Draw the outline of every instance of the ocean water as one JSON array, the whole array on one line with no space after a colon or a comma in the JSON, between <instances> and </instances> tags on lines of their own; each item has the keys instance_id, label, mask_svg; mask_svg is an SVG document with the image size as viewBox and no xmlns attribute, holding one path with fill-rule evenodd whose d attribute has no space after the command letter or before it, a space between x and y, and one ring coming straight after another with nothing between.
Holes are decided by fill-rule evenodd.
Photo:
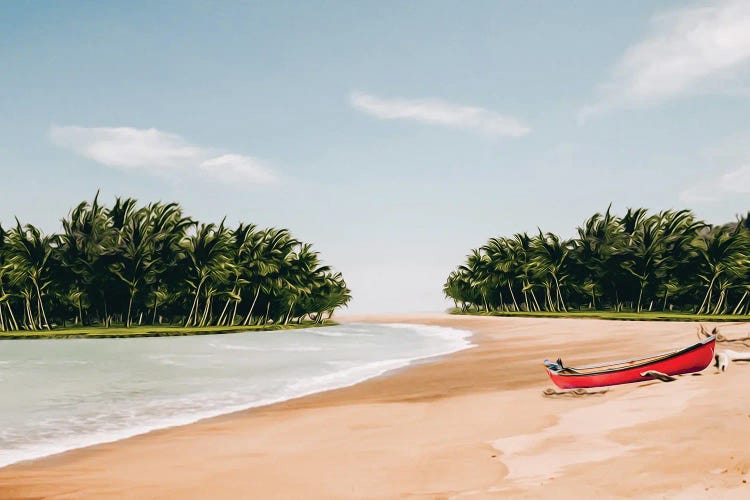
<instances>
[{"instance_id":1,"label":"ocean water","mask_svg":"<svg viewBox=\"0 0 750 500\"><path fill-rule=\"evenodd\" d=\"M161 428L189 423L204 418L354 384L422 359L454 352L471 346L470 332L440 327L400 324L349 324L333 327L276 332L163 338L0 341L0 466L98 443L112 441Z\"/></svg>"}]
</instances>

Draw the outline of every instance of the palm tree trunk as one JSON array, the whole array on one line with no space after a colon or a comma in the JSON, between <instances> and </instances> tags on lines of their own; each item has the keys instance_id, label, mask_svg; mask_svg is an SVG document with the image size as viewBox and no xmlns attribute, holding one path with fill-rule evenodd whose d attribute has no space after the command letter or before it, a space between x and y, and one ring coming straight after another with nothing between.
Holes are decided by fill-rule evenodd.
<instances>
[{"instance_id":1,"label":"palm tree trunk","mask_svg":"<svg viewBox=\"0 0 750 500\"><path fill-rule=\"evenodd\" d=\"M562 296L560 287L559 282L555 274L553 274L553 280L554 278L556 288L557 298L561 307L564 312L568 312L566 307Z\"/></svg>"},{"instance_id":2,"label":"palm tree trunk","mask_svg":"<svg viewBox=\"0 0 750 500\"><path fill-rule=\"evenodd\" d=\"M739 301L732 313L733 315L738 314L740 309L743 304L744 301L748 294L748 290L746 290Z\"/></svg>"},{"instance_id":3,"label":"palm tree trunk","mask_svg":"<svg viewBox=\"0 0 750 500\"><path fill-rule=\"evenodd\" d=\"M126 328L130 328L131 324L131 317L132 305L134 293L134 291L131 291L128 305L126 321Z\"/></svg>"},{"instance_id":4,"label":"palm tree trunk","mask_svg":"<svg viewBox=\"0 0 750 500\"><path fill-rule=\"evenodd\" d=\"M719 298L715 307L712 313L714 315L718 314L726 296L726 289L722 287Z\"/></svg>"},{"instance_id":5,"label":"palm tree trunk","mask_svg":"<svg viewBox=\"0 0 750 500\"><path fill-rule=\"evenodd\" d=\"M15 318L12 308L9 303L6 303L7 308L9 313L10 319L13 325L14 325L14 329L17 330L19 329L18 324Z\"/></svg>"},{"instance_id":6,"label":"palm tree trunk","mask_svg":"<svg viewBox=\"0 0 750 500\"><path fill-rule=\"evenodd\" d=\"M529 290L531 295L537 311L540 311L541 309L541 308L536 297L534 292L532 287L532 289Z\"/></svg>"},{"instance_id":7,"label":"palm tree trunk","mask_svg":"<svg viewBox=\"0 0 750 500\"><path fill-rule=\"evenodd\" d=\"M39 299L37 296L36 305L36 319L35 319L37 326L38 324L39 329L43 329L44 322L43 321L41 314L41 309L39 301Z\"/></svg>"},{"instance_id":8,"label":"palm tree trunk","mask_svg":"<svg viewBox=\"0 0 750 500\"><path fill-rule=\"evenodd\" d=\"M199 300L196 307L196 308L193 322L194 326L198 326L200 323L202 316L202 314L200 308L200 298ZM208 302L208 297L206 297L204 303L207 304ZM204 307L204 312L205 310L205 305Z\"/></svg>"},{"instance_id":9,"label":"palm tree trunk","mask_svg":"<svg viewBox=\"0 0 750 500\"><path fill-rule=\"evenodd\" d=\"M193 315L196 309L199 296L202 285L204 280L201 279L197 288L192 306L187 318L186 322L185 327L191 326L193 319Z\"/></svg>"},{"instance_id":10,"label":"palm tree trunk","mask_svg":"<svg viewBox=\"0 0 750 500\"><path fill-rule=\"evenodd\" d=\"M209 299L208 315L204 323L205 326L218 325L218 323L214 322L214 312L213 297L212 295Z\"/></svg>"},{"instance_id":11,"label":"palm tree trunk","mask_svg":"<svg viewBox=\"0 0 750 500\"><path fill-rule=\"evenodd\" d=\"M286 316L286 318L284 322L285 325L288 324L289 319L293 308L296 302L296 297L292 302L290 306L289 310Z\"/></svg>"},{"instance_id":12,"label":"palm tree trunk","mask_svg":"<svg viewBox=\"0 0 750 500\"><path fill-rule=\"evenodd\" d=\"M155 324L156 324L156 319L158 304L158 300L155 296L154 303L153 313L152 320L152 325Z\"/></svg>"},{"instance_id":13,"label":"palm tree trunk","mask_svg":"<svg viewBox=\"0 0 750 500\"><path fill-rule=\"evenodd\" d=\"M105 328L109 328L109 317L107 305L106 297L103 293L104 314L104 320Z\"/></svg>"},{"instance_id":14,"label":"palm tree trunk","mask_svg":"<svg viewBox=\"0 0 750 500\"><path fill-rule=\"evenodd\" d=\"M29 313L28 298L24 296L23 309L23 317L22 321L24 329L29 330L35 329L33 325L29 323Z\"/></svg>"},{"instance_id":15,"label":"palm tree trunk","mask_svg":"<svg viewBox=\"0 0 750 500\"><path fill-rule=\"evenodd\" d=\"M260 284L258 287L249 311L243 323L243 326L247 326L251 320L252 316L252 313L260 292ZM269 304L270 306L270 301Z\"/></svg>"},{"instance_id":16,"label":"palm tree trunk","mask_svg":"<svg viewBox=\"0 0 750 500\"><path fill-rule=\"evenodd\" d=\"M32 330L36 330L37 329L33 319L33 313L32 315L30 300L28 296L24 296L25 304L26 323L28 328Z\"/></svg>"},{"instance_id":17,"label":"palm tree trunk","mask_svg":"<svg viewBox=\"0 0 750 500\"><path fill-rule=\"evenodd\" d=\"M229 305L231 298L228 298L226 302L224 307L217 321L217 325L222 325L224 320L224 317Z\"/></svg>"},{"instance_id":18,"label":"palm tree trunk","mask_svg":"<svg viewBox=\"0 0 750 500\"><path fill-rule=\"evenodd\" d=\"M234 326L234 319L236 318L238 306L241 301L242 300L235 300L235 302L232 315L228 320L228 325L230 326Z\"/></svg>"},{"instance_id":19,"label":"palm tree trunk","mask_svg":"<svg viewBox=\"0 0 750 500\"><path fill-rule=\"evenodd\" d=\"M206 321L208 317L208 314L210 310L210 306L212 301L212 299L211 295L209 295L206 300L204 311L201 318L199 325L200 327L204 327L206 325Z\"/></svg>"},{"instance_id":20,"label":"palm tree trunk","mask_svg":"<svg viewBox=\"0 0 750 500\"><path fill-rule=\"evenodd\" d=\"M636 311L638 313L642 312L641 311L641 307L642 297L643 293L644 285L645 284L641 283L639 293Z\"/></svg>"},{"instance_id":21,"label":"palm tree trunk","mask_svg":"<svg viewBox=\"0 0 750 500\"><path fill-rule=\"evenodd\" d=\"M35 279L33 282L37 293L38 301L38 308L40 309L41 313L40 317L40 321L43 319L46 329L49 330L51 329L47 319L45 310L43 305L41 293L38 285ZM41 322L40 325L41 328Z\"/></svg>"},{"instance_id":22,"label":"palm tree trunk","mask_svg":"<svg viewBox=\"0 0 750 500\"><path fill-rule=\"evenodd\" d=\"M517 311L519 310L513 290L511 285L509 281L508 283L508 287L511 295L515 310Z\"/></svg>"},{"instance_id":23,"label":"palm tree trunk","mask_svg":"<svg viewBox=\"0 0 750 500\"><path fill-rule=\"evenodd\" d=\"M699 310L698 310L697 314L701 314L708 301L708 305L706 309L710 309L710 298L713 285L718 276L719 275L714 275L708 286L708 290Z\"/></svg>"},{"instance_id":24,"label":"palm tree trunk","mask_svg":"<svg viewBox=\"0 0 750 500\"><path fill-rule=\"evenodd\" d=\"M567 312L567 308L562 295L561 292L561 290L558 283L557 288L557 293L560 303L561 307L564 312Z\"/></svg>"},{"instance_id":25,"label":"palm tree trunk","mask_svg":"<svg viewBox=\"0 0 750 500\"><path fill-rule=\"evenodd\" d=\"M545 290L547 297L547 310L550 311L554 311L555 309L555 305L552 301L552 294L550 291L550 285L546 283L545 282L544 289Z\"/></svg>"},{"instance_id":26,"label":"palm tree trunk","mask_svg":"<svg viewBox=\"0 0 750 500\"><path fill-rule=\"evenodd\" d=\"M23 329L30 329L27 318L28 314L27 302L25 296L24 299L22 311L23 313L22 321Z\"/></svg>"},{"instance_id":27,"label":"palm tree trunk","mask_svg":"<svg viewBox=\"0 0 750 500\"><path fill-rule=\"evenodd\" d=\"M267 324L269 316L270 308L270 299L267 304L267 310L265 316L264 323L263 323L264 325Z\"/></svg>"}]
</instances>

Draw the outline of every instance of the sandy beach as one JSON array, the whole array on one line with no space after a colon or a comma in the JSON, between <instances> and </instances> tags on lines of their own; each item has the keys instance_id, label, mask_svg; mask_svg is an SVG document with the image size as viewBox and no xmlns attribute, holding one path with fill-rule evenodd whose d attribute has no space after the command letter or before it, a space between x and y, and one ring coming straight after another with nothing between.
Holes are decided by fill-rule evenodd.
<instances>
[{"instance_id":1,"label":"sandy beach","mask_svg":"<svg viewBox=\"0 0 750 500\"><path fill-rule=\"evenodd\" d=\"M712 366L699 376L683 376L673 383L651 382L611 388L607 392L579 397L544 397L542 391L551 386L540 361L561 356L570 365L656 353L695 342L697 324L688 323L413 315L394 317L358 317L350 320L433 324L472 330L476 347L350 387L58 455L0 468L0 498L489 498L594 497L685 498L747 498L750 494L750 445L750 403L747 398L750 364L735 363L721 375ZM737 337L750 334L750 324L718 324L723 335Z\"/></svg>"}]
</instances>

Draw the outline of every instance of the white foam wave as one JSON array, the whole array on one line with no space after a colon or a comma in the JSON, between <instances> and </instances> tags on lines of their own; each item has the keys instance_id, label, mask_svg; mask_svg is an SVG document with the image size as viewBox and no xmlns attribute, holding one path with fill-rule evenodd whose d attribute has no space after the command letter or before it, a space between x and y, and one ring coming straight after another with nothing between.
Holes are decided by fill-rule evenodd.
<instances>
[{"instance_id":1,"label":"white foam wave","mask_svg":"<svg viewBox=\"0 0 750 500\"><path fill-rule=\"evenodd\" d=\"M59 423L51 419L46 425L49 429L49 439L42 442L27 443L12 449L0 449L0 467L21 461L34 459L75 449L119 440L160 429L188 424L211 417L275 403L324 391L350 386L393 370L402 368L413 362L444 355L471 347L470 332L445 327L405 324L375 325L404 329L404 334L414 334L438 340L428 351L410 357L398 356L373 361L343 360L324 361L324 365L333 370L316 376L302 376L279 386L275 391L256 398L250 398L240 393L224 394L225 398L211 400L192 394L181 399L170 399L168 406L179 413L166 416L153 416L145 420L133 411L127 425L119 428L111 426L111 415L105 411L92 417L95 421L84 421L77 428L86 428L85 432L58 433ZM293 345L280 347L275 346L265 350L316 351L329 350L322 347ZM344 329L339 331L315 329L314 334L326 337L349 337ZM210 346L230 350L264 350L259 348L229 344L218 344L214 342ZM150 358L161 363L180 365L169 355L152 354ZM145 404L153 407L148 413L159 415L163 401L156 401ZM0 436L0 441L12 437L6 428ZM367 330L368 325L357 325L357 329ZM191 355L192 360L197 360L205 355ZM40 429L41 434L47 435L47 430ZM367 336L378 336L374 332ZM121 412L118 417L125 418Z\"/></svg>"}]
</instances>

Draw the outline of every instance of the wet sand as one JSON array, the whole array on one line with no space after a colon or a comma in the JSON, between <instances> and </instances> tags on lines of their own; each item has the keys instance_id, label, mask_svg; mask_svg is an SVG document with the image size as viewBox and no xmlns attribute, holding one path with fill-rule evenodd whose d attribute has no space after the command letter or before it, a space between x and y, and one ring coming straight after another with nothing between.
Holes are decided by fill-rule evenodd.
<instances>
[{"instance_id":1,"label":"wet sand","mask_svg":"<svg viewBox=\"0 0 750 500\"><path fill-rule=\"evenodd\" d=\"M696 342L696 324L684 323L411 315L395 317L358 317L350 320L436 324L472 330L476 347L350 387L58 455L0 469L0 498L460 498L543 497L750 498L750 403L748 395L750 364L733 363L723 375L711 367L698 376L683 376L673 383L650 382L610 388L606 393L580 397L544 397L541 391L551 386L540 361L561 356L570 365L656 353ZM750 324L719 324L722 334L736 338L750 333Z\"/></svg>"}]
</instances>

